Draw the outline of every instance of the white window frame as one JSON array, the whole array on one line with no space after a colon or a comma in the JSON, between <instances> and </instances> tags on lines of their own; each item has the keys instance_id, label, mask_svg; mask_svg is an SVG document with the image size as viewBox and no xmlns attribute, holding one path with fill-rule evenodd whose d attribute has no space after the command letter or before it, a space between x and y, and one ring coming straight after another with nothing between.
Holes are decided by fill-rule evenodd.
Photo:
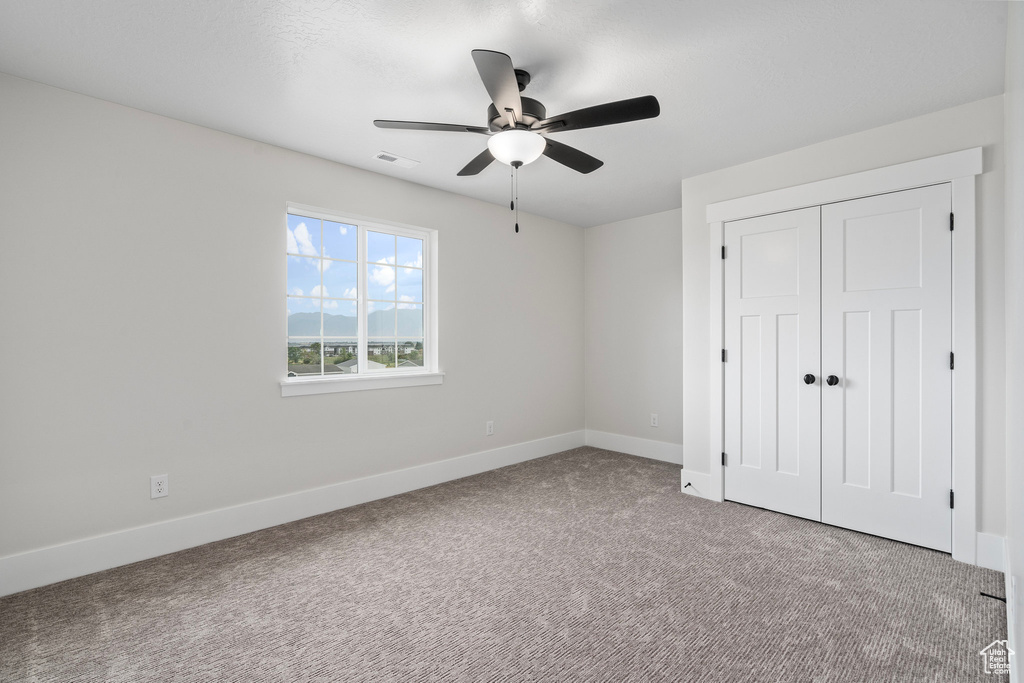
<instances>
[{"instance_id":1,"label":"white window frame","mask_svg":"<svg viewBox=\"0 0 1024 683\"><path fill-rule=\"evenodd\" d=\"M358 361L359 373L347 375L324 375L282 378L280 384L282 397L441 384L444 376L438 366L437 230L348 214L340 213L288 201L284 217L286 227L288 213L315 219L332 221L358 227L358 296L357 300L358 334ZM367 331L365 322L368 308L367 273L367 230L419 239L423 240L423 367L415 370L369 370L367 360ZM286 319L285 346L288 339Z\"/></svg>"}]
</instances>

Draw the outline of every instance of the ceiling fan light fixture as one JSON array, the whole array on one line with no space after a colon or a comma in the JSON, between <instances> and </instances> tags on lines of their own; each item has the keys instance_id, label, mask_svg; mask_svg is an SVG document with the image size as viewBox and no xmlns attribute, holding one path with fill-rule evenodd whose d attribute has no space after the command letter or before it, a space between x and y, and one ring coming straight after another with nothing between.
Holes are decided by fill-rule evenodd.
<instances>
[{"instance_id":1,"label":"ceiling fan light fixture","mask_svg":"<svg viewBox=\"0 0 1024 683\"><path fill-rule=\"evenodd\" d=\"M532 162L540 157L546 146L546 139L539 134L531 131L519 129L510 129L498 133L488 138L488 148L496 160L508 165L513 165L517 163L524 165Z\"/></svg>"}]
</instances>

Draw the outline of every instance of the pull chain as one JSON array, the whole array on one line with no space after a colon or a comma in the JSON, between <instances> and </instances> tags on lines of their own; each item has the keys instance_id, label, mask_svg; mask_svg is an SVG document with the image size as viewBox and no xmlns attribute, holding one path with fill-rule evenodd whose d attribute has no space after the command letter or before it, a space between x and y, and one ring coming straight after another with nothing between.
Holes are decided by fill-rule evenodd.
<instances>
[{"instance_id":1,"label":"pull chain","mask_svg":"<svg viewBox=\"0 0 1024 683\"><path fill-rule=\"evenodd\" d=\"M516 204L515 213L515 231L518 235L519 231L518 214L519 207L518 204L518 166L516 166L514 170L515 176L515 206Z\"/></svg>"},{"instance_id":2,"label":"pull chain","mask_svg":"<svg viewBox=\"0 0 1024 683\"><path fill-rule=\"evenodd\" d=\"M515 212L515 232L519 234L518 213L518 170L522 163L517 161L511 163L512 171L512 190L513 198L510 204L510 208Z\"/></svg>"}]
</instances>

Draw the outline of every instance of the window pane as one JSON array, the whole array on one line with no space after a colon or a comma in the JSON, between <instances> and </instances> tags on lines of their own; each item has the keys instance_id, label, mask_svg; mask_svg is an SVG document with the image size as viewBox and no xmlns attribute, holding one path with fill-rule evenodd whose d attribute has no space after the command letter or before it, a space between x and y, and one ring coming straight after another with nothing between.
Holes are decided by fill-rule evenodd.
<instances>
[{"instance_id":1,"label":"window pane","mask_svg":"<svg viewBox=\"0 0 1024 683\"><path fill-rule=\"evenodd\" d=\"M403 302L411 302L422 303L423 287L422 278L423 274L422 270L406 268L399 268L397 271L397 289L398 301Z\"/></svg>"},{"instance_id":2,"label":"window pane","mask_svg":"<svg viewBox=\"0 0 1024 683\"><path fill-rule=\"evenodd\" d=\"M368 299L372 299L394 301L396 298L396 288L395 284L396 268L389 265L368 265L367 278Z\"/></svg>"},{"instance_id":3,"label":"window pane","mask_svg":"<svg viewBox=\"0 0 1024 683\"><path fill-rule=\"evenodd\" d=\"M358 227L351 225L329 221L323 221L323 236L324 256L328 258L357 261L357 247Z\"/></svg>"},{"instance_id":4,"label":"window pane","mask_svg":"<svg viewBox=\"0 0 1024 683\"><path fill-rule=\"evenodd\" d=\"M393 339L396 335L396 311L394 303L378 302L368 302L367 329L367 336L373 338L380 338L387 337Z\"/></svg>"},{"instance_id":5,"label":"window pane","mask_svg":"<svg viewBox=\"0 0 1024 683\"><path fill-rule=\"evenodd\" d=\"M418 304L399 304L399 309L397 312L397 336L407 338L421 338L424 336L423 329L423 306Z\"/></svg>"},{"instance_id":6,"label":"window pane","mask_svg":"<svg viewBox=\"0 0 1024 683\"><path fill-rule=\"evenodd\" d=\"M396 247L394 235L369 231L367 231L368 261L374 263L384 263L395 264Z\"/></svg>"},{"instance_id":7,"label":"window pane","mask_svg":"<svg viewBox=\"0 0 1024 683\"><path fill-rule=\"evenodd\" d=\"M325 337L354 337L358 336L357 315L357 303L353 301L344 301L324 299L323 333Z\"/></svg>"},{"instance_id":8,"label":"window pane","mask_svg":"<svg viewBox=\"0 0 1024 683\"><path fill-rule=\"evenodd\" d=\"M353 299L357 298L357 264L335 261L323 261L324 266L323 279L323 296L328 297Z\"/></svg>"},{"instance_id":9,"label":"window pane","mask_svg":"<svg viewBox=\"0 0 1024 683\"><path fill-rule=\"evenodd\" d=\"M287 302L287 325L289 337L296 336L319 337L321 333L320 300L288 297Z\"/></svg>"},{"instance_id":10,"label":"window pane","mask_svg":"<svg viewBox=\"0 0 1024 683\"><path fill-rule=\"evenodd\" d=\"M357 339L353 338L340 338L324 339L324 353L325 359L324 374L354 374L358 372L357 354L358 344Z\"/></svg>"},{"instance_id":11,"label":"window pane","mask_svg":"<svg viewBox=\"0 0 1024 683\"><path fill-rule=\"evenodd\" d=\"M397 236L397 263L401 266L410 266L419 268L423 267L422 255L423 247L423 241L419 239Z\"/></svg>"},{"instance_id":12,"label":"window pane","mask_svg":"<svg viewBox=\"0 0 1024 683\"><path fill-rule=\"evenodd\" d=\"M289 256L287 268L287 294L295 296L319 296L320 276L319 268L322 261L316 258Z\"/></svg>"},{"instance_id":13,"label":"window pane","mask_svg":"<svg viewBox=\"0 0 1024 683\"><path fill-rule=\"evenodd\" d=\"M399 339L397 344L398 354L398 361L397 366L399 369L406 368L423 367L423 343L422 339Z\"/></svg>"},{"instance_id":14,"label":"window pane","mask_svg":"<svg viewBox=\"0 0 1024 683\"><path fill-rule=\"evenodd\" d=\"M321 221L317 219L288 214L287 219L287 252L291 254L299 254L307 256L320 256Z\"/></svg>"},{"instance_id":15,"label":"window pane","mask_svg":"<svg viewBox=\"0 0 1024 683\"><path fill-rule=\"evenodd\" d=\"M321 375L321 343L317 341L288 339L288 376Z\"/></svg>"},{"instance_id":16,"label":"window pane","mask_svg":"<svg viewBox=\"0 0 1024 683\"><path fill-rule=\"evenodd\" d=\"M369 339L367 349L369 370L378 370L388 368L393 368L396 366L395 355L395 348L396 340L392 338Z\"/></svg>"},{"instance_id":17,"label":"window pane","mask_svg":"<svg viewBox=\"0 0 1024 683\"><path fill-rule=\"evenodd\" d=\"M426 231L399 230L412 236L395 235L387 225L375 230L340 219L325 220L290 212L286 215L287 258L287 364L289 376L332 376L390 370L424 370L425 321L424 316L426 290L425 273Z\"/></svg>"}]
</instances>

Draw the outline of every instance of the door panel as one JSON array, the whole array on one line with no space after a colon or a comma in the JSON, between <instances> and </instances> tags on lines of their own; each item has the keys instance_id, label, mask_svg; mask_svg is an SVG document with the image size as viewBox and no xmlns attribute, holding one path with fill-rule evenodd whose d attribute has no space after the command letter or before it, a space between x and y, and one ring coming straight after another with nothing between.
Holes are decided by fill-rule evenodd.
<instances>
[{"instance_id":1,"label":"door panel","mask_svg":"<svg viewBox=\"0 0 1024 683\"><path fill-rule=\"evenodd\" d=\"M741 378L740 389L741 417L740 421L742 440L737 454L741 465L753 468L761 468L762 438L763 431L771 426L764 423L764 373L762 369L762 315L749 315L740 317L740 349L739 366Z\"/></svg>"},{"instance_id":2,"label":"door panel","mask_svg":"<svg viewBox=\"0 0 1024 683\"><path fill-rule=\"evenodd\" d=\"M828 205L821 210L821 250L823 267L821 275L822 373L839 377L838 384L822 389L821 521L944 551L951 550L951 511L947 505L951 479L951 376L948 364L951 345L951 237L947 226L952 197L947 184Z\"/></svg>"},{"instance_id":3,"label":"door panel","mask_svg":"<svg viewBox=\"0 0 1024 683\"><path fill-rule=\"evenodd\" d=\"M779 381L777 385L777 468L780 473L796 476L800 476L800 383L795 381ZM781 314L776 317L776 368L778 378L794 378L803 376L801 361L799 357L800 341L799 314Z\"/></svg>"},{"instance_id":4,"label":"door panel","mask_svg":"<svg viewBox=\"0 0 1024 683\"><path fill-rule=\"evenodd\" d=\"M841 404L844 429L838 432L825 432L825 439L833 439L841 435L843 440L842 447L839 451L842 458L842 483L863 488L870 487L870 431L864 427L870 426L870 395L868 383L862 379L870 376L869 367L869 353L850 353L846 359L846 372L840 374L838 389L841 393ZM844 312L843 346L848 349L867 350L870 342L871 314L865 310Z\"/></svg>"},{"instance_id":5,"label":"door panel","mask_svg":"<svg viewBox=\"0 0 1024 683\"><path fill-rule=\"evenodd\" d=\"M921 310L906 311L892 311L893 361L892 365L893 407L893 450L901 456L893 459L892 492L913 496L921 496L922 439L921 420L922 397L921 392Z\"/></svg>"},{"instance_id":6,"label":"door panel","mask_svg":"<svg viewBox=\"0 0 1024 683\"><path fill-rule=\"evenodd\" d=\"M820 211L814 208L726 223L725 302L726 345L731 354L725 365L725 448L728 455L725 476L725 498L812 519L820 519L820 378L819 233ZM807 386L802 379L805 374L815 375L815 382Z\"/></svg>"}]
</instances>

